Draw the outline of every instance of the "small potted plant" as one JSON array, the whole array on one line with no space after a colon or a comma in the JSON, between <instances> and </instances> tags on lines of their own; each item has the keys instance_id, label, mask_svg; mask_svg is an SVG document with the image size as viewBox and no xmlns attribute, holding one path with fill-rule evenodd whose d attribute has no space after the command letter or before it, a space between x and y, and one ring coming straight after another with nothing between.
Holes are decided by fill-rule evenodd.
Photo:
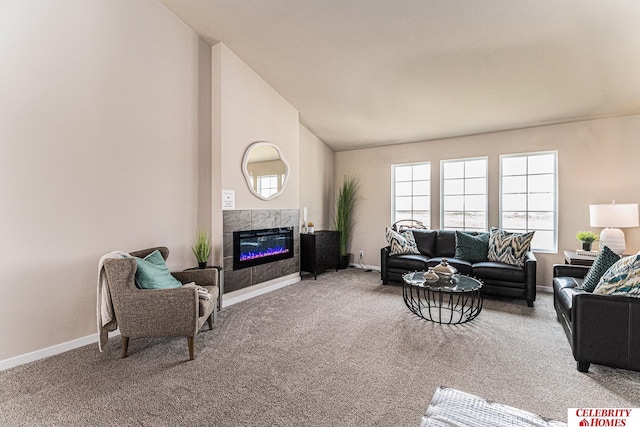
<instances>
[{"instance_id":1,"label":"small potted plant","mask_svg":"<svg viewBox=\"0 0 640 427\"><path fill-rule=\"evenodd\" d=\"M314 223L311 221L309 221L307 225L307 227L308 233L313 234L314 232Z\"/></svg>"},{"instance_id":2,"label":"small potted plant","mask_svg":"<svg viewBox=\"0 0 640 427\"><path fill-rule=\"evenodd\" d=\"M582 249L586 251L591 251L592 243L597 240L598 240L598 236L592 232L590 231L580 231L576 234L576 238L581 242L582 242Z\"/></svg>"},{"instance_id":3,"label":"small potted plant","mask_svg":"<svg viewBox=\"0 0 640 427\"><path fill-rule=\"evenodd\" d=\"M196 240L192 248L192 250L198 262L199 268L202 269L206 268L207 262L211 252L211 241L207 231L203 229L198 231L196 235Z\"/></svg>"}]
</instances>

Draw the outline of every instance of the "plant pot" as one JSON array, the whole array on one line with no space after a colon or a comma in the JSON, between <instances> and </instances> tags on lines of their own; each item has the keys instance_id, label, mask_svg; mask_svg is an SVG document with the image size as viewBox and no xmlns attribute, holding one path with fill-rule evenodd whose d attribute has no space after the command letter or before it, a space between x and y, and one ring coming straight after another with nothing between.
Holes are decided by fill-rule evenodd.
<instances>
[{"instance_id":1,"label":"plant pot","mask_svg":"<svg viewBox=\"0 0 640 427\"><path fill-rule=\"evenodd\" d=\"M207 265L207 262L199 262L198 265L199 269L205 269Z\"/></svg>"},{"instance_id":2,"label":"plant pot","mask_svg":"<svg viewBox=\"0 0 640 427\"><path fill-rule=\"evenodd\" d=\"M585 251L591 251L592 245L592 243L586 242L582 242L582 249Z\"/></svg>"},{"instance_id":3,"label":"plant pot","mask_svg":"<svg viewBox=\"0 0 640 427\"><path fill-rule=\"evenodd\" d=\"M350 253L344 255L340 255L338 267L338 269L344 269L348 268L349 265Z\"/></svg>"}]
</instances>

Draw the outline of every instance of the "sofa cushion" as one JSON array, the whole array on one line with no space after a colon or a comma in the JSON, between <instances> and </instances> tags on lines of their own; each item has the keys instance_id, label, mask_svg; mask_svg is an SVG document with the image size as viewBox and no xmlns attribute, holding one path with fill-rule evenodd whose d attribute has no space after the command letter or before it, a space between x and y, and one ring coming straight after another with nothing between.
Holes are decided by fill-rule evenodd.
<instances>
[{"instance_id":1,"label":"sofa cushion","mask_svg":"<svg viewBox=\"0 0 640 427\"><path fill-rule=\"evenodd\" d=\"M607 270L619 260L620 260L620 256L612 251L606 246L604 246L597 256L585 277L581 288L588 292L593 292L600 280Z\"/></svg>"},{"instance_id":2,"label":"sofa cushion","mask_svg":"<svg viewBox=\"0 0 640 427\"><path fill-rule=\"evenodd\" d=\"M618 261L605 272L594 291L593 294L612 295L623 295L635 297L640 297L640 253L635 255L623 258Z\"/></svg>"},{"instance_id":3,"label":"sofa cushion","mask_svg":"<svg viewBox=\"0 0 640 427\"><path fill-rule=\"evenodd\" d=\"M465 260L473 263L487 261L489 240L489 233L479 233L475 235L468 232L460 231L455 231L456 239L455 258Z\"/></svg>"},{"instance_id":4,"label":"sofa cushion","mask_svg":"<svg viewBox=\"0 0 640 427\"><path fill-rule=\"evenodd\" d=\"M425 256L418 254L404 254L400 255L390 255L387 260L387 269L399 269L409 271L416 271L425 270L427 265L427 259Z\"/></svg>"},{"instance_id":5,"label":"sofa cushion","mask_svg":"<svg viewBox=\"0 0 640 427\"><path fill-rule=\"evenodd\" d=\"M497 262L486 261L486 262L473 263L471 271L474 276L484 279L518 283L522 283L526 281L525 272L523 268L518 266Z\"/></svg>"},{"instance_id":6,"label":"sofa cushion","mask_svg":"<svg viewBox=\"0 0 640 427\"><path fill-rule=\"evenodd\" d=\"M455 256L456 241L455 238L455 231L449 230L438 230L434 256L441 257L450 258L454 258Z\"/></svg>"},{"instance_id":7,"label":"sofa cushion","mask_svg":"<svg viewBox=\"0 0 640 427\"><path fill-rule=\"evenodd\" d=\"M438 232L433 230L429 230L413 229L413 235L419 252L423 255L430 258L435 256L435 246Z\"/></svg>"},{"instance_id":8,"label":"sofa cushion","mask_svg":"<svg viewBox=\"0 0 640 427\"><path fill-rule=\"evenodd\" d=\"M491 227L489 240L488 261L501 262L508 264L519 266L523 266L526 259L527 253L530 249L530 245L534 235L534 231L525 233L515 233Z\"/></svg>"},{"instance_id":9,"label":"sofa cushion","mask_svg":"<svg viewBox=\"0 0 640 427\"><path fill-rule=\"evenodd\" d=\"M166 265L165 261L160 252L157 250L149 254L144 259L137 257L132 257L136 260L137 266L135 277L135 283L138 288L143 289L165 289L178 288L183 285L171 275Z\"/></svg>"},{"instance_id":10,"label":"sofa cushion","mask_svg":"<svg viewBox=\"0 0 640 427\"><path fill-rule=\"evenodd\" d=\"M452 258L442 257L434 257L429 259L427 263L427 267L434 267L442 262L443 259L447 259L448 264L457 269L459 274L470 275L472 268L472 264L469 262L464 260Z\"/></svg>"},{"instance_id":11,"label":"sofa cushion","mask_svg":"<svg viewBox=\"0 0 640 427\"><path fill-rule=\"evenodd\" d=\"M385 236L389 244L392 255L399 254L419 254L413 234L411 230L406 230L399 233L386 226L385 232Z\"/></svg>"}]
</instances>

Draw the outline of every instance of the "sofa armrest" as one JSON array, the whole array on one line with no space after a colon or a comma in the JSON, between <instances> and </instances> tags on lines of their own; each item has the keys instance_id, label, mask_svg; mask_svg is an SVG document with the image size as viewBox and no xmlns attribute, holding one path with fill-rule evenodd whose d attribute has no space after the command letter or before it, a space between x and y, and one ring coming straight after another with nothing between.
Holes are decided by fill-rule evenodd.
<instances>
[{"instance_id":1,"label":"sofa armrest","mask_svg":"<svg viewBox=\"0 0 640 427\"><path fill-rule=\"evenodd\" d=\"M574 358L579 362L604 364L609 366L640 370L640 299L625 296L599 295L585 292L574 295L572 305L572 333Z\"/></svg>"},{"instance_id":2,"label":"sofa armrest","mask_svg":"<svg viewBox=\"0 0 640 427\"><path fill-rule=\"evenodd\" d=\"M553 264L553 277L563 277L584 278L589 270L590 267L586 266L577 265L561 264Z\"/></svg>"},{"instance_id":3,"label":"sofa armrest","mask_svg":"<svg viewBox=\"0 0 640 427\"><path fill-rule=\"evenodd\" d=\"M125 291L118 303L114 302L118 324L123 336L132 337L167 336L194 336L197 332L197 323L199 314L198 297L196 288L176 288L174 289L135 289Z\"/></svg>"},{"instance_id":4,"label":"sofa armrest","mask_svg":"<svg viewBox=\"0 0 640 427\"><path fill-rule=\"evenodd\" d=\"M525 259L525 263L533 262L537 262L537 259L534 253L535 252L530 251L528 252L527 253Z\"/></svg>"},{"instance_id":5,"label":"sofa armrest","mask_svg":"<svg viewBox=\"0 0 640 427\"><path fill-rule=\"evenodd\" d=\"M526 292L526 299L529 306L532 307L536 298L537 282L537 260L533 252L529 251L526 255L524 267L525 268Z\"/></svg>"},{"instance_id":6,"label":"sofa armrest","mask_svg":"<svg viewBox=\"0 0 640 427\"><path fill-rule=\"evenodd\" d=\"M193 282L200 286L219 286L220 278L220 272L223 268L215 265L210 268L202 269L194 269L175 272L171 272L172 275L183 284Z\"/></svg>"},{"instance_id":7,"label":"sofa armrest","mask_svg":"<svg viewBox=\"0 0 640 427\"><path fill-rule=\"evenodd\" d=\"M384 285L388 284L388 283L387 260L390 254L390 246L387 246L380 249L380 268L382 284Z\"/></svg>"}]
</instances>

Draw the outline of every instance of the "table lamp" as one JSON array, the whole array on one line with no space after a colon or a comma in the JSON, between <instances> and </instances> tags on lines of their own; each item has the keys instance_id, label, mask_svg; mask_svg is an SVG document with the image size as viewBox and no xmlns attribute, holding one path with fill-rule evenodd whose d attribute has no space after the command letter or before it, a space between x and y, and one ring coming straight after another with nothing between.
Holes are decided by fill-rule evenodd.
<instances>
[{"instance_id":1,"label":"table lamp","mask_svg":"<svg viewBox=\"0 0 640 427\"><path fill-rule=\"evenodd\" d=\"M590 205L590 227L604 228L600 234L599 240L601 250L605 245L612 251L620 255L622 255L626 248L625 237L623 232L620 228L639 226L638 211L638 204L616 204L615 201L610 204L604 204Z\"/></svg>"}]
</instances>

